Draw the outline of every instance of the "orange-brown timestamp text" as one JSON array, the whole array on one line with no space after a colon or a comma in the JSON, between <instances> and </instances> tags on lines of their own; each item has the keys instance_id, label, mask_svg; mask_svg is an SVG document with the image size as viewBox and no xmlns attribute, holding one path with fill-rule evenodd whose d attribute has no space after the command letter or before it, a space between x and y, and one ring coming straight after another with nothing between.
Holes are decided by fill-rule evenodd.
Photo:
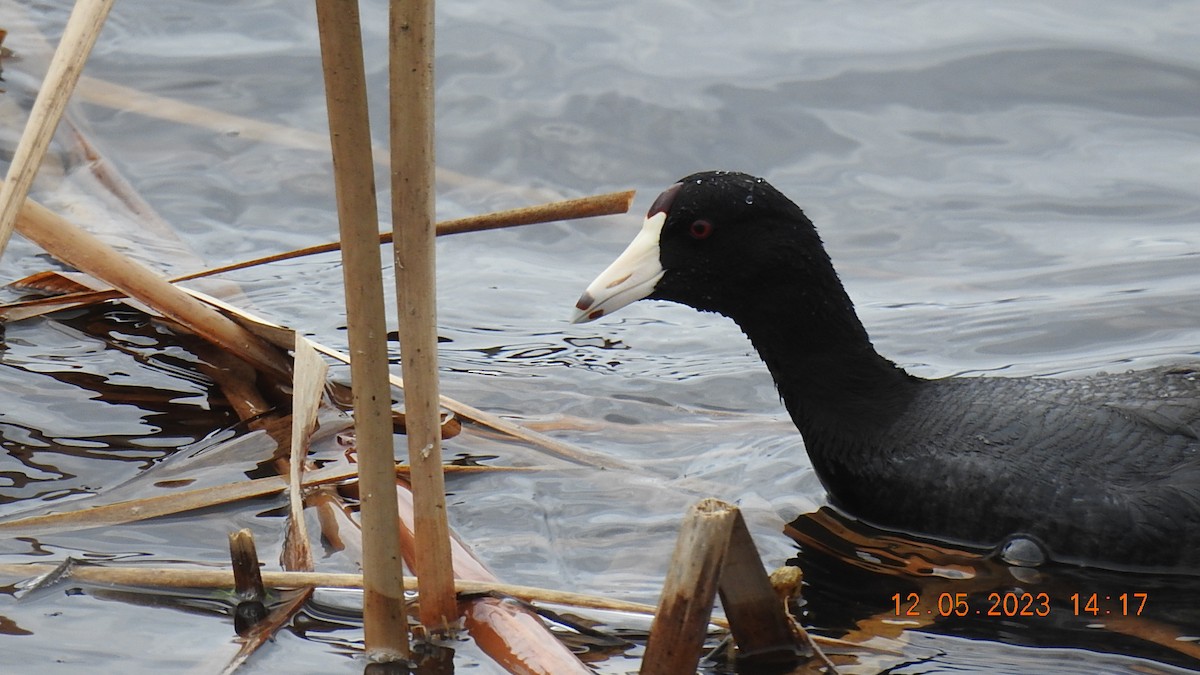
<instances>
[{"instance_id":1,"label":"orange-brown timestamp text","mask_svg":"<svg viewBox=\"0 0 1200 675\"><path fill-rule=\"evenodd\" d=\"M924 598L916 592L892 594L893 608L896 617L910 617L931 616L946 617L953 616L964 617L970 615L1000 617L1044 617L1050 614L1052 606L1050 595L1044 592L1035 593L1006 591L989 593L984 600L965 593L942 593L934 598ZM1075 593L1069 596L1069 607L1075 616L1140 616L1148 602L1148 594L1143 592L1127 592L1118 594L1088 593Z\"/></svg>"}]
</instances>

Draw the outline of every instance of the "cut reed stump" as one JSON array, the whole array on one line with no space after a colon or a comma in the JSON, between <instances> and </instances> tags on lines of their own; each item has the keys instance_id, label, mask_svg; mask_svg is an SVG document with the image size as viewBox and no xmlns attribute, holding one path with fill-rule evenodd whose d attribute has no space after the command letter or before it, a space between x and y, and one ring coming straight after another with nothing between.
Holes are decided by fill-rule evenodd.
<instances>
[{"instance_id":1,"label":"cut reed stump","mask_svg":"<svg viewBox=\"0 0 1200 675\"><path fill-rule=\"evenodd\" d=\"M229 543L236 596L238 600L234 612L235 631L240 636L247 636L268 614L265 604L266 595L253 536L249 529L243 529L229 535Z\"/></svg>"},{"instance_id":2,"label":"cut reed stump","mask_svg":"<svg viewBox=\"0 0 1200 675\"><path fill-rule=\"evenodd\" d=\"M691 506L683 522L664 585L657 614L652 625L640 672L655 675L695 672L707 633L715 597L719 590L733 637L739 649L739 663L756 668L785 668L796 665L806 655L796 642L790 622L776 596L739 510L730 504L710 498Z\"/></svg>"}]
</instances>

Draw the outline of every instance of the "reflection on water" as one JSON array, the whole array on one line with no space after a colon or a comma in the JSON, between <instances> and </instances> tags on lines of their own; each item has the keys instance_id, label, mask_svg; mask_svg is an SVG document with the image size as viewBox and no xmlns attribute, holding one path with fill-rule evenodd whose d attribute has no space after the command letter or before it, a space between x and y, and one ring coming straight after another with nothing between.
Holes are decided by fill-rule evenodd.
<instances>
[{"instance_id":1,"label":"reflection on water","mask_svg":"<svg viewBox=\"0 0 1200 675\"><path fill-rule=\"evenodd\" d=\"M1138 657L1194 669L1200 656L1200 604L1200 577L1119 572L1062 565L1012 566L1003 563L990 551L961 551L875 529L826 507L790 522L788 532L803 549L789 564L799 565L805 573L806 593L803 609L807 624L824 633L837 634L884 635L902 628L929 634L923 648L933 648L939 635L1028 647L1049 646L1076 648L1113 656L1104 660L1113 672L1135 671ZM959 657L956 650L943 644L947 652L936 657L948 668L969 667L976 656ZM1041 672L1044 667L1032 652L1013 662L1013 668Z\"/></svg>"},{"instance_id":2,"label":"reflection on water","mask_svg":"<svg viewBox=\"0 0 1200 675\"><path fill-rule=\"evenodd\" d=\"M96 493L153 468L159 461L237 421L235 416L207 378L197 371L198 360L186 347L187 340L150 321L144 314L130 310L101 308L92 312L74 311L8 326L0 343L0 378L6 402L0 413L0 442L8 460L0 465L0 505L9 515L39 502L53 502Z\"/></svg>"},{"instance_id":3,"label":"reflection on water","mask_svg":"<svg viewBox=\"0 0 1200 675\"><path fill-rule=\"evenodd\" d=\"M911 2L907 3L673 2L559 3L526 0L489 4L449 1L438 3L438 155L441 166L469 177L442 184L438 209L446 218L527 203L530 188L565 196L633 187L641 192L632 217L457 236L439 242L439 315L444 393L636 465L631 475L568 469L452 478L453 524L503 579L650 602L656 598L681 513L699 497L716 496L741 504L768 567L798 556L783 524L824 505L824 495L764 369L735 326L717 317L662 303L641 303L586 327L565 323L579 291L626 244L653 195L682 175L704 169L739 169L767 177L813 217L879 351L921 375L1078 373L1198 359L1200 300L1200 44L1193 3ZM197 347L131 311L111 308L4 325L0 367L0 510L10 514L159 487L243 477L271 448L228 448L243 432L201 374ZM1178 650L1196 644L1196 587L1185 580L1054 569L1029 572L970 560L970 577L949 578L896 567L848 531L817 527L797 558L807 574L805 617L821 635L860 630L905 637L903 672L1129 672L1200 666ZM81 100L74 111L99 149L207 263L217 264L333 239L336 232L328 155L307 147L258 141L237 123L187 124ZM223 5L129 0L116 6L86 73L160 96L302 131L324 132L313 9L269 1ZM0 627L13 627L7 657L56 670L45 655L57 648L61 672L119 663L126 672L160 672L202 662L233 634L223 615L144 607L85 591L15 600L0 593ZM222 563L229 528L255 528L263 560L278 557L278 501L215 508L194 519L0 540L4 561L114 557ZM335 346L346 346L336 257L321 257L233 274L255 310ZM892 594L966 593L973 608L991 592L1052 591L1049 617L940 617L914 625L885 620ZM315 609L272 646L272 665L339 673L362 638L357 622L336 620ZM0 156L8 159L47 52L12 22L6 42L23 60L4 63L7 94L0 95ZM33 195L94 226L140 231L88 187L78 166L41 175ZM1072 593L1148 592L1150 620L1124 623L1062 612ZM494 464L547 466L547 457L495 438L465 434L447 442L446 455L495 456ZM368 79L383 100L385 2L364 2ZM0 264L5 280L54 265L18 236ZM40 3L35 22L57 35L68 5ZM637 650L597 665L603 673L635 670ZM385 109L372 115L375 140L386 141ZM491 667L463 645L459 666ZM66 649L62 636L106 635ZM317 566L350 570L345 557L331 556ZM18 20L10 0L0 0L4 22ZM79 159L56 145L54 166Z\"/></svg>"}]
</instances>

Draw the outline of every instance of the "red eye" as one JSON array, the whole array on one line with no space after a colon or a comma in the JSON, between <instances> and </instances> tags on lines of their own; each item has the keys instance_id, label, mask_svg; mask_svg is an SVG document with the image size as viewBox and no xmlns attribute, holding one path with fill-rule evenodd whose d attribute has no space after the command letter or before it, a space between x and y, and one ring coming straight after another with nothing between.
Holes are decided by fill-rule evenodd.
<instances>
[{"instance_id":1,"label":"red eye","mask_svg":"<svg viewBox=\"0 0 1200 675\"><path fill-rule=\"evenodd\" d=\"M704 220L695 220L690 226L689 233L692 238L699 240L706 239L712 234L714 227L711 222Z\"/></svg>"}]
</instances>

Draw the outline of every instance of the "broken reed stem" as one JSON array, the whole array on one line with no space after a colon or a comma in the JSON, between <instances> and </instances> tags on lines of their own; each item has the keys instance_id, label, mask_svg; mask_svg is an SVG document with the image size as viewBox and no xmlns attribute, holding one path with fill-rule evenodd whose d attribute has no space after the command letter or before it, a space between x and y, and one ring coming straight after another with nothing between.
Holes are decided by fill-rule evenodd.
<instances>
[{"instance_id":1,"label":"broken reed stem","mask_svg":"<svg viewBox=\"0 0 1200 675\"><path fill-rule=\"evenodd\" d=\"M288 468L288 490L289 510L288 527L282 559L285 569L301 571L313 571L314 563L304 516L303 480L311 437L316 427L318 414L327 380L328 366L310 342L297 332L295 336L292 406Z\"/></svg>"},{"instance_id":2,"label":"broken reed stem","mask_svg":"<svg viewBox=\"0 0 1200 675\"><path fill-rule=\"evenodd\" d=\"M362 506L364 593L364 643L369 660L384 662L407 659L409 652L398 513L394 487L395 478L384 298L378 239L378 220L358 0L316 0L340 228L343 245L343 263L356 436Z\"/></svg>"},{"instance_id":3,"label":"broken reed stem","mask_svg":"<svg viewBox=\"0 0 1200 675\"><path fill-rule=\"evenodd\" d=\"M754 541L740 513L735 512L735 518L730 532L720 573L718 590L739 654L738 663L750 669L757 668L767 672L790 672L798 665L803 652L796 639L791 621L766 572Z\"/></svg>"},{"instance_id":4,"label":"broken reed stem","mask_svg":"<svg viewBox=\"0 0 1200 675\"><path fill-rule=\"evenodd\" d=\"M639 673L695 673L699 661L719 581L723 559L738 513L737 508L715 499L707 498L689 508L681 527L642 661Z\"/></svg>"},{"instance_id":5,"label":"broken reed stem","mask_svg":"<svg viewBox=\"0 0 1200 675\"><path fill-rule=\"evenodd\" d=\"M32 200L26 200L17 217L17 230L58 260L103 281L126 294L141 301L202 337L228 350L257 368L285 380L290 377L290 364L280 352L211 307L174 286L154 271L126 257L87 231L74 225Z\"/></svg>"},{"instance_id":6,"label":"broken reed stem","mask_svg":"<svg viewBox=\"0 0 1200 675\"><path fill-rule=\"evenodd\" d=\"M635 191L621 191L495 212L445 221L437 225L437 235L456 234L518 226L625 213L630 207ZM172 283L190 280L306 256L341 250L342 242L335 241L207 269L171 278ZM0 320L14 320L7 317L13 310L77 302L96 303L124 297L120 290L89 291L5 304L5 313L0 313ZM393 233L388 231L378 234L380 244L393 242Z\"/></svg>"},{"instance_id":7,"label":"broken reed stem","mask_svg":"<svg viewBox=\"0 0 1200 675\"><path fill-rule=\"evenodd\" d=\"M713 498L707 498L693 505L686 514L672 557L640 669L643 674L695 672L706 636L715 597L719 591L739 654L738 662L770 672L792 672L801 657L791 623L764 569L753 540L737 507Z\"/></svg>"},{"instance_id":8,"label":"broken reed stem","mask_svg":"<svg viewBox=\"0 0 1200 675\"><path fill-rule=\"evenodd\" d=\"M27 124L11 160L6 179L0 187L0 257L2 257L30 188L85 63L115 0L77 0L51 62L45 79L32 107Z\"/></svg>"},{"instance_id":9,"label":"broken reed stem","mask_svg":"<svg viewBox=\"0 0 1200 675\"><path fill-rule=\"evenodd\" d=\"M434 9L432 0L391 0L389 10L389 76L392 214L402 375L407 383L405 394L408 450L414 496L414 513L421 622L430 632L445 633L456 622L458 611L454 591L441 455L437 358L435 267L433 67Z\"/></svg>"}]
</instances>

